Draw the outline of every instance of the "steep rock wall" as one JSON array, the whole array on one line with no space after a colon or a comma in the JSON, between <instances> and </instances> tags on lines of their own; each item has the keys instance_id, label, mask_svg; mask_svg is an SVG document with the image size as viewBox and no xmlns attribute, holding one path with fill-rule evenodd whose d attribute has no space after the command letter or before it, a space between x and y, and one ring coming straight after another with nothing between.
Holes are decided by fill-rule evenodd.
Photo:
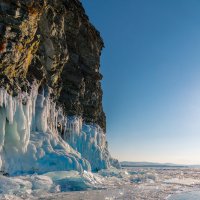
<instances>
[{"instance_id":1,"label":"steep rock wall","mask_svg":"<svg viewBox=\"0 0 200 200\"><path fill-rule=\"evenodd\" d=\"M102 168L107 168L112 165L119 166L118 161L111 158L108 150L105 136L106 128L106 121L102 106L102 95L101 82L102 76L99 71L101 51L104 45L99 33L89 21L79 0L0 0L0 113L0 169L12 174L24 172L36 172L40 173L53 170L65 170L74 169L80 171L84 169L89 170L98 170Z\"/></svg>"},{"instance_id":2,"label":"steep rock wall","mask_svg":"<svg viewBox=\"0 0 200 200\"><path fill-rule=\"evenodd\" d=\"M11 94L13 91L15 96L20 89L24 91L30 90L30 84L33 80L37 80L38 84L42 86L46 85L52 88L55 100L60 103L68 115L75 115L82 116L85 121L99 124L105 131L105 115L102 108L102 93L100 80L103 78L99 72L100 56L103 45L103 42L98 32L90 23L81 4L78 0L36 0L32 1L14 0L0 0L1 17L0 22L0 29L1 33L0 38L0 65L1 75L0 85L6 87Z\"/></svg>"}]
</instances>

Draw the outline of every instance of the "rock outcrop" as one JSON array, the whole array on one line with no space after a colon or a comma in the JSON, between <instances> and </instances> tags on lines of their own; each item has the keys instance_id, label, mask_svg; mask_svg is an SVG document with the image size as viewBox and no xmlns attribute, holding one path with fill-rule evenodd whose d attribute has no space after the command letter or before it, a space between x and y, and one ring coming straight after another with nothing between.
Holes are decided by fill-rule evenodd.
<instances>
[{"instance_id":1,"label":"rock outcrop","mask_svg":"<svg viewBox=\"0 0 200 200\"><path fill-rule=\"evenodd\" d=\"M112 159L108 151L105 135L106 129L106 120L102 105L102 95L101 82L102 76L99 71L101 50L104 46L102 39L99 33L90 22L79 0L0 0L0 120L0 169L12 174L24 172L44 172L54 170L65 170L74 169L80 171L84 169L89 170L98 170L102 168L109 168L111 165L120 166L117 160Z\"/></svg>"},{"instance_id":2,"label":"rock outcrop","mask_svg":"<svg viewBox=\"0 0 200 200\"><path fill-rule=\"evenodd\" d=\"M102 108L102 92L100 80L103 78L99 72L100 56L103 45L104 45L99 33L89 21L81 4L78 0L13 0L0 0L0 29L1 33L0 38L0 86L5 86L10 94L16 95L19 90L30 91L30 86L35 79L41 87L51 87L53 90L53 98L63 107L66 114L73 115L82 116L85 121L99 124L105 131L105 115Z\"/></svg>"}]
</instances>

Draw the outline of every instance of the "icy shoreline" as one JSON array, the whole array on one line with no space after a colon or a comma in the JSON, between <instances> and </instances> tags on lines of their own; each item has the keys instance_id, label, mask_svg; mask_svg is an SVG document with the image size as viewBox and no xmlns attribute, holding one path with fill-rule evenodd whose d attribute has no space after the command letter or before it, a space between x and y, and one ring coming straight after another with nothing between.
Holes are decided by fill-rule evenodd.
<instances>
[{"instance_id":1,"label":"icy shoreline","mask_svg":"<svg viewBox=\"0 0 200 200\"><path fill-rule=\"evenodd\" d=\"M97 124L88 124L84 123L81 117L64 115L62 109L56 106L50 97L50 89L48 88L39 90L37 86L32 86L31 94L23 93L19 93L17 97L12 97L4 89L0 89L0 170L9 176L0 175L0 199L10 200L12 199L17 200L36 199L40 198L44 199L58 199L63 200L67 197L70 199L105 199L109 200L114 199L141 199L145 200L166 199L170 199L171 194L194 191L200 189L200 169L178 168L137 168L117 169L111 166L119 164L109 155L105 134ZM90 172L95 171L99 173Z\"/></svg>"},{"instance_id":2,"label":"icy shoreline","mask_svg":"<svg viewBox=\"0 0 200 200\"><path fill-rule=\"evenodd\" d=\"M0 177L0 199L13 199L17 200L34 199L44 199L60 200L69 199L74 200L78 199L99 200L103 199L108 200L121 199L132 200L177 200L172 198L174 194L178 194L183 192L200 191L200 169L180 168L169 169L165 168L156 169L152 168L131 168L119 170L112 168L108 170L101 170L97 173L72 171L52 172L41 175L32 175L13 177Z\"/></svg>"}]
</instances>

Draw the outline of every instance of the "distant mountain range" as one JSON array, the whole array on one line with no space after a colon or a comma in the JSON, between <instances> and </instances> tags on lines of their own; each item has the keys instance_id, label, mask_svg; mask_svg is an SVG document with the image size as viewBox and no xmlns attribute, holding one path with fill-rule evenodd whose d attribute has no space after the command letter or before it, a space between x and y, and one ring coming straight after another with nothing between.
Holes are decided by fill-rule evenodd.
<instances>
[{"instance_id":1,"label":"distant mountain range","mask_svg":"<svg viewBox=\"0 0 200 200\"><path fill-rule=\"evenodd\" d=\"M133 162L127 161L124 161L120 162L121 166L124 167L189 167L200 168L200 165L185 165L179 164L167 163L163 163L147 162Z\"/></svg>"}]
</instances>

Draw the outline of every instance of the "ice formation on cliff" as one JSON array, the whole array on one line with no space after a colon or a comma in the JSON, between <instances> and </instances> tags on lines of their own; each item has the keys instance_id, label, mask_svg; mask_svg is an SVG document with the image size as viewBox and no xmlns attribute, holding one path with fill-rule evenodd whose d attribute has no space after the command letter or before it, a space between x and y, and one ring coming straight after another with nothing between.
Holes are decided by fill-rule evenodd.
<instances>
[{"instance_id":1,"label":"ice formation on cliff","mask_svg":"<svg viewBox=\"0 0 200 200\"><path fill-rule=\"evenodd\" d=\"M82 119L78 117L68 117L67 120L67 125L66 130L64 136L64 140L68 142L74 149L81 153L82 156L90 162L92 169L92 170L97 171L100 169L106 168L108 167L109 159L110 158L109 153L107 149L107 144L105 135L101 128L97 125L92 125L82 124Z\"/></svg>"},{"instance_id":2,"label":"ice formation on cliff","mask_svg":"<svg viewBox=\"0 0 200 200\"><path fill-rule=\"evenodd\" d=\"M109 167L110 163L110 156L107 149L105 135L100 127L94 124L85 124L80 117L68 117L64 115L62 109L56 106L50 97L51 92L49 88L42 89L39 93L38 85L34 84L30 93L21 92L15 97L10 96L5 89L0 88L0 170L7 172L10 174L33 173L35 172L42 173L50 171L69 170L74 170L81 171L86 170L90 171L91 169L96 170Z\"/></svg>"}]
</instances>

